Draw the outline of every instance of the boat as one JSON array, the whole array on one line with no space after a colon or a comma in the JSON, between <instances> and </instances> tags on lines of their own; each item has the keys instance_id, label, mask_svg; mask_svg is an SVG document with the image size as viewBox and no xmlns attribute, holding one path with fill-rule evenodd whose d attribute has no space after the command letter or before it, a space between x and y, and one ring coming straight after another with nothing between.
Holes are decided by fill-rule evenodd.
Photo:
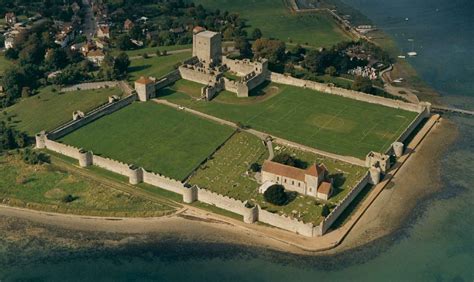
<instances>
[{"instance_id":1,"label":"boat","mask_svg":"<svg viewBox=\"0 0 474 282\"><path fill-rule=\"evenodd\" d=\"M408 52L408 54L407 52L408 56L413 57L417 56L417 52Z\"/></svg>"},{"instance_id":2,"label":"boat","mask_svg":"<svg viewBox=\"0 0 474 282\"><path fill-rule=\"evenodd\" d=\"M407 57L403 55L399 55L398 58L403 59L405 59Z\"/></svg>"}]
</instances>

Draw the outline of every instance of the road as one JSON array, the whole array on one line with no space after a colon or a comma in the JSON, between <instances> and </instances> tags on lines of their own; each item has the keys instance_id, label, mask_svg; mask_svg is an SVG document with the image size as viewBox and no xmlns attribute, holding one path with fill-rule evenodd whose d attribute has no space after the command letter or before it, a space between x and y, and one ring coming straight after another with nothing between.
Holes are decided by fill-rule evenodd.
<instances>
[{"instance_id":1,"label":"road","mask_svg":"<svg viewBox=\"0 0 474 282\"><path fill-rule=\"evenodd\" d=\"M84 4L85 15L83 27L83 34L88 38L86 39L91 40L94 35L95 35L97 26L95 17L94 16L91 5L89 1L90 0L82 0L83 6Z\"/></svg>"}]
</instances>

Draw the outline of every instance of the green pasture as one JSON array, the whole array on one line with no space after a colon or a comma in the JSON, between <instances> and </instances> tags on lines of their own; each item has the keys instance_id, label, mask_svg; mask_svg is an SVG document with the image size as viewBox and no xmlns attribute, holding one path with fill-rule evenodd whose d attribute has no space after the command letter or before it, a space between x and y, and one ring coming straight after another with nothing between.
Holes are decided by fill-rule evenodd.
<instances>
[{"instance_id":1,"label":"green pasture","mask_svg":"<svg viewBox=\"0 0 474 282\"><path fill-rule=\"evenodd\" d=\"M327 94L308 89L271 83L251 94L252 98L237 98L231 93L224 93L210 102L195 100L195 90L188 94L185 88L175 86L160 91L159 96L172 102L230 121L237 122L268 134L332 153L356 157L362 159L371 151L383 152L389 147L415 118L417 113L359 101L334 95ZM186 83L188 89L196 89L200 85Z\"/></svg>"},{"instance_id":2,"label":"green pasture","mask_svg":"<svg viewBox=\"0 0 474 282\"><path fill-rule=\"evenodd\" d=\"M24 131L31 135L35 134L42 130L51 130L64 123L72 119L72 113L77 110L87 112L107 102L109 96L115 95L122 96L122 91L117 88L106 88L94 90L84 90L61 93L53 87L46 87L39 90L39 94L23 99L17 103L3 111L0 115L0 120L5 120L19 130Z\"/></svg>"},{"instance_id":3,"label":"green pasture","mask_svg":"<svg viewBox=\"0 0 474 282\"><path fill-rule=\"evenodd\" d=\"M90 150L97 154L130 164L140 166L147 170L180 180L184 180L187 176L233 133L234 129L208 121L185 112L151 102L146 103L135 103L110 115L104 117L75 131L59 140L64 143Z\"/></svg>"}]
</instances>

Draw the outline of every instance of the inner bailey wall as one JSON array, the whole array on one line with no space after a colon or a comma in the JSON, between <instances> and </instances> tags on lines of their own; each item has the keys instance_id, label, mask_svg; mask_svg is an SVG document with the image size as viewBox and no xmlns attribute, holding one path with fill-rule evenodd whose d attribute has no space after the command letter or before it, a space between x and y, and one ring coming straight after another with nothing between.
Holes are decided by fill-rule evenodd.
<instances>
[{"instance_id":1,"label":"inner bailey wall","mask_svg":"<svg viewBox=\"0 0 474 282\"><path fill-rule=\"evenodd\" d=\"M316 236L318 234L314 234L314 227L312 223L304 223L300 221L274 213L272 213L262 209L261 207L258 207L258 221L269 224L276 227L309 237Z\"/></svg>"},{"instance_id":2,"label":"inner bailey wall","mask_svg":"<svg viewBox=\"0 0 474 282\"><path fill-rule=\"evenodd\" d=\"M369 185L370 175L371 174L367 173L352 189L339 203L331 212L321 223L319 232L322 232L319 235L326 233L326 232L342 213L357 196L368 183Z\"/></svg>"},{"instance_id":3,"label":"inner bailey wall","mask_svg":"<svg viewBox=\"0 0 474 282\"><path fill-rule=\"evenodd\" d=\"M228 58L224 56L222 60L222 64L226 65L230 70L237 73L238 75L243 76L254 71L257 72L261 71L262 67L262 63L257 62L253 62L241 60L233 60Z\"/></svg>"},{"instance_id":4,"label":"inner bailey wall","mask_svg":"<svg viewBox=\"0 0 474 282\"><path fill-rule=\"evenodd\" d=\"M112 113L130 104L137 99L136 93L135 95L131 95L120 100L105 104L93 110L86 114L83 118L71 121L59 127L48 133L49 139L55 140L60 138L83 126L104 116Z\"/></svg>"},{"instance_id":5,"label":"inner bailey wall","mask_svg":"<svg viewBox=\"0 0 474 282\"><path fill-rule=\"evenodd\" d=\"M201 72L197 70L188 68L184 66L180 66L179 69L180 74L183 79L195 82L206 85L210 83L211 81L215 81L215 75L209 74L210 73Z\"/></svg>"},{"instance_id":6,"label":"inner bailey wall","mask_svg":"<svg viewBox=\"0 0 474 282\"><path fill-rule=\"evenodd\" d=\"M336 87L328 86L328 85L312 81L304 80L295 78L281 74L270 72L267 79L271 81L276 83L300 87L307 88L321 92L340 96L374 104L377 104L389 107L401 109L414 112L421 112L425 109L421 105L404 102L399 100L395 100L386 98L346 89Z\"/></svg>"},{"instance_id":7,"label":"inner bailey wall","mask_svg":"<svg viewBox=\"0 0 474 282\"><path fill-rule=\"evenodd\" d=\"M148 172L144 170L143 173L143 182L163 189L169 191L179 194L183 194L184 185L179 181L175 180L159 174L155 174L151 172Z\"/></svg>"},{"instance_id":8,"label":"inner bailey wall","mask_svg":"<svg viewBox=\"0 0 474 282\"><path fill-rule=\"evenodd\" d=\"M156 91L158 91L168 86L181 79L181 76L179 70L175 70L167 74L158 80L155 85Z\"/></svg>"}]
</instances>

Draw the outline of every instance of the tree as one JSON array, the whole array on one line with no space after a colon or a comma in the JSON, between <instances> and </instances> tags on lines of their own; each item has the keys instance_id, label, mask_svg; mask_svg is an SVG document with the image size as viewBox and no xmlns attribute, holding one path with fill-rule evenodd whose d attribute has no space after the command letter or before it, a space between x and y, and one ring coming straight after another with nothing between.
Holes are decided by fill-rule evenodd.
<instances>
[{"instance_id":1,"label":"tree","mask_svg":"<svg viewBox=\"0 0 474 282\"><path fill-rule=\"evenodd\" d=\"M123 34L117 38L116 44L119 49L124 51L132 49L134 46L132 42L131 41L131 37L128 35L127 34Z\"/></svg>"},{"instance_id":2,"label":"tree","mask_svg":"<svg viewBox=\"0 0 474 282\"><path fill-rule=\"evenodd\" d=\"M371 80L368 78L360 76L357 76L352 85L352 89L356 91L358 91L366 93L373 93L373 86Z\"/></svg>"},{"instance_id":3,"label":"tree","mask_svg":"<svg viewBox=\"0 0 474 282\"><path fill-rule=\"evenodd\" d=\"M277 184L270 186L264 193L264 197L265 201L278 206L281 206L286 204L288 200L288 195L286 194L283 186L278 184Z\"/></svg>"},{"instance_id":4,"label":"tree","mask_svg":"<svg viewBox=\"0 0 474 282\"><path fill-rule=\"evenodd\" d=\"M331 76L335 76L337 72L336 68L333 66L331 66L325 69L325 73Z\"/></svg>"},{"instance_id":5,"label":"tree","mask_svg":"<svg viewBox=\"0 0 474 282\"><path fill-rule=\"evenodd\" d=\"M58 49L53 49L47 53L45 64L46 63L50 69L55 70L61 69L67 66L69 62L68 63L68 58L67 54L65 50L60 48L56 48Z\"/></svg>"},{"instance_id":6,"label":"tree","mask_svg":"<svg viewBox=\"0 0 474 282\"><path fill-rule=\"evenodd\" d=\"M269 62L274 64L283 61L285 57L285 53L286 47L284 42L279 40L275 40L262 38L257 40L253 44L252 49L255 58L265 58L269 60Z\"/></svg>"},{"instance_id":7,"label":"tree","mask_svg":"<svg viewBox=\"0 0 474 282\"><path fill-rule=\"evenodd\" d=\"M18 59L18 54L19 56L18 50L17 50L14 48L10 48L5 51L5 58L9 59L10 60L14 60Z\"/></svg>"},{"instance_id":8,"label":"tree","mask_svg":"<svg viewBox=\"0 0 474 282\"><path fill-rule=\"evenodd\" d=\"M119 75L122 76L126 74L130 65L130 62L129 57L126 53L122 52L115 58L114 67Z\"/></svg>"},{"instance_id":9,"label":"tree","mask_svg":"<svg viewBox=\"0 0 474 282\"><path fill-rule=\"evenodd\" d=\"M261 30L259 28L255 28L252 32L252 39L256 40L262 38L263 35Z\"/></svg>"},{"instance_id":10,"label":"tree","mask_svg":"<svg viewBox=\"0 0 474 282\"><path fill-rule=\"evenodd\" d=\"M288 154L284 153L283 153L275 156L272 160L274 162L276 162L282 164L299 168L304 169L307 167L307 163L296 158Z\"/></svg>"},{"instance_id":11,"label":"tree","mask_svg":"<svg viewBox=\"0 0 474 282\"><path fill-rule=\"evenodd\" d=\"M250 170L254 172L257 172L261 170L261 165L255 162L256 163L252 163L250 167Z\"/></svg>"},{"instance_id":12,"label":"tree","mask_svg":"<svg viewBox=\"0 0 474 282\"><path fill-rule=\"evenodd\" d=\"M235 48L239 50L242 57L246 58L250 58L252 55L252 51L251 46L247 38L241 36L236 38L235 37L234 44Z\"/></svg>"},{"instance_id":13,"label":"tree","mask_svg":"<svg viewBox=\"0 0 474 282\"><path fill-rule=\"evenodd\" d=\"M330 214L330 210L328 206L326 205L327 204L323 205L321 212L321 216L326 217Z\"/></svg>"},{"instance_id":14,"label":"tree","mask_svg":"<svg viewBox=\"0 0 474 282\"><path fill-rule=\"evenodd\" d=\"M28 98L30 96L31 92L30 88L28 87L24 87L22 88L21 97L24 98Z\"/></svg>"}]
</instances>

